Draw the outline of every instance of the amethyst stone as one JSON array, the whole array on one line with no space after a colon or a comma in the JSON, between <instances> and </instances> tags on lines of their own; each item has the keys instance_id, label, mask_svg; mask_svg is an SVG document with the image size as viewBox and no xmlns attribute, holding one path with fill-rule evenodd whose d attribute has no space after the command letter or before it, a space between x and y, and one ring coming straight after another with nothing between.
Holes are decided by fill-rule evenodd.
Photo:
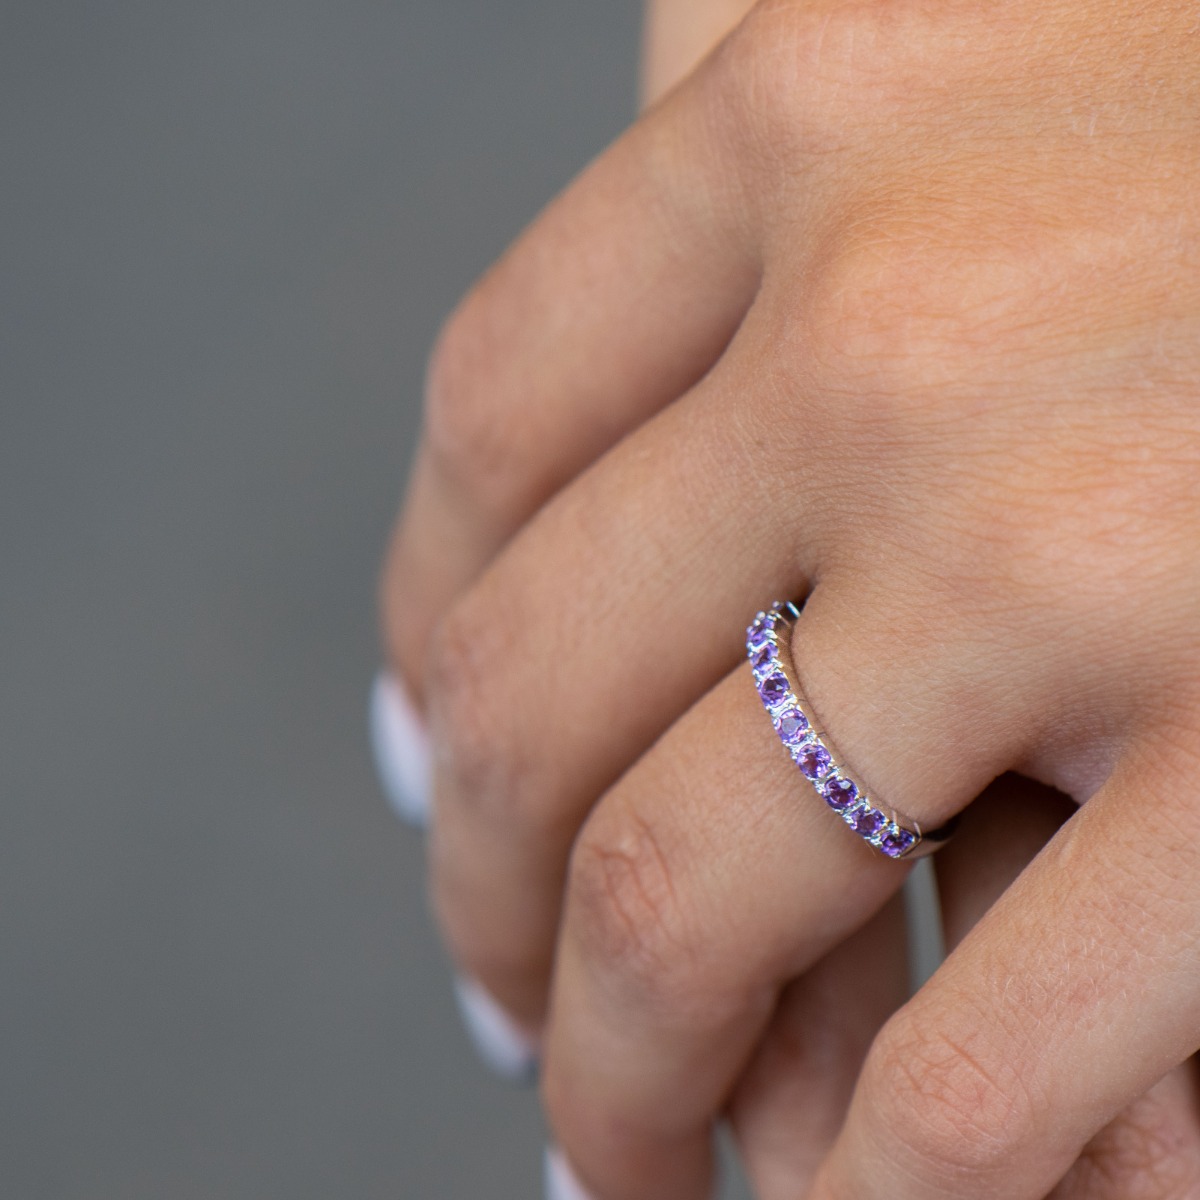
<instances>
[{"instance_id":1,"label":"amethyst stone","mask_svg":"<svg viewBox=\"0 0 1200 1200\"><path fill-rule=\"evenodd\" d=\"M824 783L822 790L822 794L830 807L838 812L844 812L856 801L858 793L856 785L852 781L837 776L833 776Z\"/></svg>"},{"instance_id":2,"label":"amethyst stone","mask_svg":"<svg viewBox=\"0 0 1200 1200\"><path fill-rule=\"evenodd\" d=\"M768 643L752 654L751 659L753 666L756 671L767 667L777 658L777 649L772 643Z\"/></svg>"},{"instance_id":3,"label":"amethyst stone","mask_svg":"<svg viewBox=\"0 0 1200 1200\"><path fill-rule=\"evenodd\" d=\"M795 745L801 742L809 727L809 723L806 717L799 710L789 709L776 721L776 727L780 737L786 745Z\"/></svg>"},{"instance_id":4,"label":"amethyst stone","mask_svg":"<svg viewBox=\"0 0 1200 1200\"><path fill-rule=\"evenodd\" d=\"M882 813L869 807L865 807L851 816L853 828L864 837L870 837L878 833L886 825L886 818Z\"/></svg>"},{"instance_id":5,"label":"amethyst stone","mask_svg":"<svg viewBox=\"0 0 1200 1200\"><path fill-rule=\"evenodd\" d=\"M880 849L890 857L897 858L901 856L914 845L916 838L912 832L898 827L892 829L885 833L880 842Z\"/></svg>"},{"instance_id":6,"label":"amethyst stone","mask_svg":"<svg viewBox=\"0 0 1200 1200\"><path fill-rule=\"evenodd\" d=\"M806 777L811 780L817 780L827 772L831 764L831 759L827 750L817 742L811 742L801 747L794 755L797 766Z\"/></svg>"},{"instance_id":7,"label":"amethyst stone","mask_svg":"<svg viewBox=\"0 0 1200 1200\"><path fill-rule=\"evenodd\" d=\"M752 652L759 649L768 642L769 636L775 625L775 619L773 615L760 613L747 629L747 647Z\"/></svg>"},{"instance_id":8,"label":"amethyst stone","mask_svg":"<svg viewBox=\"0 0 1200 1200\"><path fill-rule=\"evenodd\" d=\"M782 674L774 673L769 675L760 682L758 690L763 701L769 706L773 706L781 702L788 694L788 686L786 678Z\"/></svg>"}]
</instances>

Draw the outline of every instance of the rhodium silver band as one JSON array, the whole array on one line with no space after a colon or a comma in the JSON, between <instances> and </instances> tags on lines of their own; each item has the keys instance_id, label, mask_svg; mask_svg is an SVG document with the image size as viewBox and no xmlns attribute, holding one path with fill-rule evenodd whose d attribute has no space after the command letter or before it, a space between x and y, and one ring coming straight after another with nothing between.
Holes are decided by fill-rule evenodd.
<instances>
[{"instance_id":1,"label":"rhodium silver band","mask_svg":"<svg viewBox=\"0 0 1200 1200\"><path fill-rule=\"evenodd\" d=\"M933 830L923 830L920 824L877 802L840 757L820 725L799 686L790 651L790 633L800 610L792 603L776 602L770 609L759 613L747 631L747 647L758 693L776 731L798 769L832 812L873 848L891 859L913 859L940 849L953 833L956 818Z\"/></svg>"}]
</instances>

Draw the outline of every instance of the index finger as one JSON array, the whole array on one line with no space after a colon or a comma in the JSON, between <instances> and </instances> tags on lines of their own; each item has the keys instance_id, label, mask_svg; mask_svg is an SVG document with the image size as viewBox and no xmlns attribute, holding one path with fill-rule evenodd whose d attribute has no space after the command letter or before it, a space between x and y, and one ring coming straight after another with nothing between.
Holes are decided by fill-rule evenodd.
<instances>
[{"instance_id":1,"label":"index finger","mask_svg":"<svg viewBox=\"0 0 1200 1200\"><path fill-rule=\"evenodd\" d=\"M430 365L426 419L406 503L385 567L383 586L385 637L390 666L421 696L426 641L441 612L540 505L634 427L682 394L711 367L736 329L758 286L758 264L731 156L728 124L706 75L689 83L631 129L554 202L474 288L446 324Z\"/></svg>"}]
</instances>

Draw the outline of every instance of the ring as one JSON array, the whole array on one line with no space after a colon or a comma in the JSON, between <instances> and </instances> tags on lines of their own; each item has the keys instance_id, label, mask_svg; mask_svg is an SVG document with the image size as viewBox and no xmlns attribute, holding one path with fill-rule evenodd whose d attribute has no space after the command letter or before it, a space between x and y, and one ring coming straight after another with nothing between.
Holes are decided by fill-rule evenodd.
<instances>
[{"instance_id":1,"label":"ring","mask_svg":"<svg viewBox=\"0 0 1200 1200\"><path fill-rule=\"evenodd\" d=\"M826 734L820 730L812 709L799 688L791 659L789 634L801 610L792 603L777 602L767 611L758 614L747 630L747 651L752 665L757 691L776 731L803 777L812 785L831 810L872 847L891 859L916 858L933 852L949 841L957 817L932 831L923 831L919 824L875 803L867 790L841 760Z\"/></svg>"}]
</instances>

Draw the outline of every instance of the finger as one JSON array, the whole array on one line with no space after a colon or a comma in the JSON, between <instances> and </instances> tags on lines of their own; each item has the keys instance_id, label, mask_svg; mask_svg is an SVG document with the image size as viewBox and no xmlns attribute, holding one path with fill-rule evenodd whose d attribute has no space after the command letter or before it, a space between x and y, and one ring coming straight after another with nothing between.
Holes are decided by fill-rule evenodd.
<instances>
[{"instance_id":1,"label":"finger","mask_svg":"<svg viewBox=\"0 0 1200 1200\"><path fill-rule=\"evenodd\" d=\"M639 429L544 509L444 619L435 643L428 689L439 757L435 785L437 814L430 850L434 899L447 941L460 965L526 1025L537 1026L543 1014L570 846L595 800L687 707L738 663L750 595L806 588L806 551L775 535L781 518L761 502L763 492L788 477L797 509L804 505L803 490L782 448L764 444L759 431L769 419L767 398L752 372L767 333L750 319L719 366L688 396Z\"/></svg>"},{"instance_id":2,"label":"finger","mask_svg":"<svg viewBox=\"0 0 1200 1200\"><path fill-rule=\"evenodd\" d=\"M534 1027L542 1018L569 846L594 801L681 713L729 670L737 654L734 632L766 597L803 594L819 560L864 612L852 631L835 602L813 679L820 710L861 758L868 779L881 779L901 812L930 817L953 812L1007 764L1013 738L1027 738L1035 694L1017 704L995 684L1013 670L996 638L980 653L949 653L943 630L920 625L898 640L892 587L849 566L833 530L845 501L845 479L812 449L813 432L795 415L804 398L761 369L794 336L792 310L765 292L716 368L686 397L643 425L543 509L442 621L431 658L430 697L440 755L432 861L435 904L456 959L521 1021ZM888 688L894 684L912 698L911 709L897 722ZM925 720L944 722L950 741L924 737ZM945 787L930 794L930 777Z\"/></svg>"},{"instance_id":3,"label":"finger","mask_svg":"<svg viewBox=\"0 0 1200 1200\"><path fill-rule=\"evenodd\" d=\"M956 948L1059 829L1077 810L1076 803L1059 791L1022 776L1007 773L992 783L962 815L953 840L936 856L935 867L944 940L948 953Z\"/></svg>"},{"instance_id":4,"label":"finger","mask_svg":"<svg viewBox=\"0 0 1200 1200\"><path fill-rule=\"evenodd\" d=\"M904 942L895 925L902 912L893 901L861 931L848 939L785 992L780 1007L736 1092L732 1112L740 1149L760 1200L805 1195L818 1165L840 1128L858 1072L874 1033L907 996L905 963L896 951ZM936 858L945 943L952 950L1075 809L1069 797L1028 779L1006 774L988 787L964 814L955 838ZM1099 1173L1129 1182L1104 1147L1097 1147ZM1157 1106L1179 1128L1179 1112ZM1102 1200L1101 1194L1080 1193L1077 1200ZM1127 1199L1133 1191L1103 1194Z\"/></svg>"},{"instance_id":5,"label":"finger","mask_svg":"<svg viewBox=\"0 0 1200 1200\"><path fill-rule=\"evenodd\" d=\"M878 1029L909 996L902 906L894 899L862 929L847 939L785 991L777 1011L735 1093L730 1112L744 1164L760 1200L785 1200L806 1194L815 1172L839 1132L861 1064ZM937 876L946 946L955 946L1076 807L1058 792L1026 779L1006 774L967 809L953 841L937 855Z\"/></svg>"},{"instance_id":6,"label":"finger","mask_svg":"<svg viewBox=\"0 0 1200 1200\"><path fill-rule=\"evenodd\" d=\"M1176 1200L1200 1194L1200 1128L1194 1062L1189 1061L1172 1071L1094 1136L1051 1195L1051 1200ZM951 949L958 944L1077 807L1068 797L1027 779L1009 775L997 781L964 815L954 841L938 855L937 870L946 943Z\"/></svg>"},{"instance_id":7,"label":"finger","mask_svg":"<svg viewBox=\"0 0 1200 1200\"><path fill-rule=\"evenodd\" d=\"M759 1200L788 1200L804 1193L804 1188L839 1129L863 1057L877 1028L908 994L905 908L897 896L783 992L765 1033L732 1097L727 1113L743 1167ZM562 1151L554 1151L549 1161L547 1195L555 1200L588 1196Z\"/></svg>"},{"instance_id":8,"label":"finger","mask_svg":"<svg viewBox=\"0 0 1200 1200\"><path fill-rule=\"evenodd\" d=\"M919 994L885 1027L868 1058L845 1125L813 1193L820 1198L1040 1197L1050 1190L1102 1128L1200 1044L1200 974L1195 933L1200 921L1198 822L1193 801L1194 738L1173 733L1126 755L1103 789L1069 821Z\"/></svg>"},{"instance_id":9,"label":"finger","mask_svg":"<svg viewBox=\"0 0 1200 1200\"><path fill-rule=\"evenodd\" d=\"M769 753L770 727L746 677L732 676L696 705L608 794L590 819L575 849L557 965L545 1074L546 1101L561 1141L588 1184L602 1197L698 1196L708 1175L710 1123L747 1063L780 988L865 920L900 884L895 865L854 837L798 775L789 756ZM896 796L896 807L930 828L980 790L1025 736L1024 720L998 725L999 705L989 704L988 738L964 735L971 710L956 699L966 691L964 656L943 639L941 646L897 637L895 623L873 609L867 587L848 588L833 569L810 598L792 639L829 727L852 732L841 745L882 795ZM869 738L852 736L875 689L890 698L888 718ZM943 758L926 752L925 725L945 730L958 752ZM944 681L940 703L931 704L913 679Z\"/></svg>"},{"instance_id":10,"label":"finger","mask_svg":"<svg viewBox=\"0 0 1200 1200\"><path fill-rule=\"evenodd\" d=\"M709 1194L712 1128L763 1034L783 988L869 919L901 886L906 869L863 846L807 789L765 718L746 671L727 679L671 729L607 796L587 824L574 852L543 1066L544 1102L560 1144L590 1192L607 1200L690 1200Z\"/></svg>"},{"instance_id":11,"label":"finger","mask_svg":"<svg viewBox=\"0 0 1200 1200\"><path fill-rule=\"evenodd\" d=\"M429 371L426 420L402 517L385 566L382 595L386 645L391 666L421 696L427 638L441 611L542 503L630 430L687 390L717 359L753 299L759 269L747 227L747 208L736 194L730 145L720 109L698 97L699 81L645 118L593 164L555 201L466 297L441 334Z\"/></svg>"},{"instance_id":12,"label":"finger","mask_svg":"<svg viewBox=\"0 0 1200 1200\"><path fill-rule=\"evenodd\" d=\"M895 896L879 913L783 990L776 1009L732 1097L728 1113L741 1159L758 1200L789 1200L805 1194L813 1175L839 1130L863 1059L877 1030L909 995L904 904Z\"/></svg>"}]
</instances>

